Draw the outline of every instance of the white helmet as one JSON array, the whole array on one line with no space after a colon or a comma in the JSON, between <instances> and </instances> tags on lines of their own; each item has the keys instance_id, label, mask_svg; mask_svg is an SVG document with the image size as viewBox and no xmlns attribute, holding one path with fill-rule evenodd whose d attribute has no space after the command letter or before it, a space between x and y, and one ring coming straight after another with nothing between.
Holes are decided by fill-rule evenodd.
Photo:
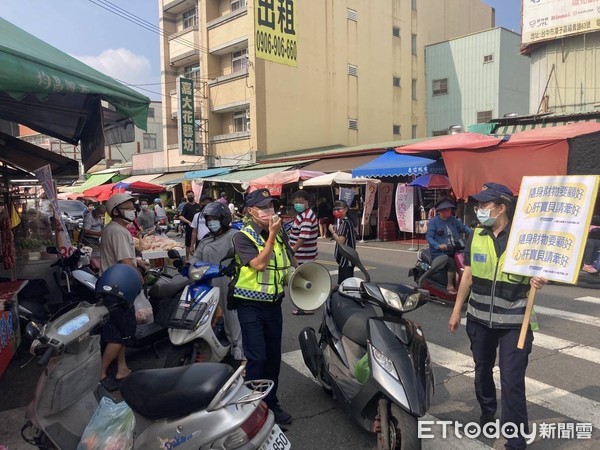
<instances>
[{"instance_id":1,"label":"white helmet","mask_svg":"<svg viewBox=\"0 0 600 450\"><path fill-rule=\"evenodd\" d=\"M135 198L129 194L125 193L119 193L111 196L108 200L106 204L106 209L108 214L112 217L114 209L124 203L131 200L135 201Z\"/></svg>"}]
</instances>

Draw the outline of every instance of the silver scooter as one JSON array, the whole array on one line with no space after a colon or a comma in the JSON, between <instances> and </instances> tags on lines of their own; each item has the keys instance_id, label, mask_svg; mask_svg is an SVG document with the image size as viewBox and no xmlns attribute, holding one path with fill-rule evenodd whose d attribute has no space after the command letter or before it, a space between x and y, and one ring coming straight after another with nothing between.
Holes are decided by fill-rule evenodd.
<instances>
[{"instance_id":1,"label":"silver scooter","mask_svg":"<svg viewBox=\"0 0 600 450\"><path fill-rule=\"evenodd\" d=\"M133 449L165 448L192 449L288 450L291 445L282 431L274 422L274 416L262 400L272 388L273 382L269 380L244 381L242 377L243 366L235 372L228 364L204 363L175 368L140 370L134 372L121 383L121 396L134 412ZM40 357L38 365L46 367L38 381L34 397L26 412L27 422L20 433L27 442L41 449L75 450L101 396L109 396L98 383L101 366L100 337L94 332L109 318L109 310L100 303L93 305L84 302L41 328L34 323L28 324L27 331L34 341L31 347L32 352Z\"/></svg>"}]
</instances>

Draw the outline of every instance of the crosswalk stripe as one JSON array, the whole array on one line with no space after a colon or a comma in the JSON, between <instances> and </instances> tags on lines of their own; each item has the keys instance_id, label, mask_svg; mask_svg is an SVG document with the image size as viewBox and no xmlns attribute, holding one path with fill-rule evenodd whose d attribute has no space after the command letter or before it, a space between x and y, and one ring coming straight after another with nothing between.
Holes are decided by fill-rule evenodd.
<instances>
[{"instance_id":1,"label":"crosswalk stripe","mask_svg":"<svg viewBox=\"0 0 600 450\"><path fill-rule=\"evenodd\" d=\"M596 297L589 296L586 296L582 297L574 298L574 300L579 301L600 305L600 298Z\"/></svg>"},{"instance_id":2,"label":"crosswalk stripe","mask_svg":"<svg viewBox=\"0 0 600 450\"><path fill-rule=\"evenodd\" d=\"M460 439L455 436L454 431L454 427L448 425L448 432L447 436L442 442L444 450L463 450L467 441L468 443L468 448L475 450L488 450L493 448L476 439ZM282 354L282 361L315 383L321 385L312 375L310 371L304 363L300 349ZM434 440L423 439L423 450L431 449L432 450L441 448L436 436ZM427 413L420 420L435 422L441 420ZM432 432L436 431L435 426L432 430Z\"/></svg>"},{"instance_id":3,"label":"crosswalk stripe","mask_svg":"<svg viewBox=\"0 0 600 450\"><path fill-rule=\"evenodd\" d=\"M542 306L535 305L534 309L538 314L545 315L562 319L576 322L597 327L600 327L600 321L597 317L589 315L580 314Z\"/></svg>"},{"instance_id":4,"label":"crosswalk stripe","mask_svg":"<svg viewBox=\"0 0 600 450\"><path fill-rule=\"evenodd\" d=\"M600 363L600 349L577 343L537 332L534 332L534 346L545 348L551 350L557 351L566 355L590 361L596 363ZM461 324L466 326L466 318L461 318Z\"/></svg>"},{"instance_id":5,"label":"crosswalk stripe","mask_svg":"<svg viewBox=\"0 0 600 450\"><path fill-rule=\"evenodd\" d=\"M591 423L594 428L600 429L600 403L533 379L526 377L527 401L559 413L578 422ZM463 354L432 343L428 343L432 361L436 364L463 375L474 378L474 364L471 358ZM494 378L497 388L500 388L499 368L494 367Z\"/></svg>"}]
</instances>

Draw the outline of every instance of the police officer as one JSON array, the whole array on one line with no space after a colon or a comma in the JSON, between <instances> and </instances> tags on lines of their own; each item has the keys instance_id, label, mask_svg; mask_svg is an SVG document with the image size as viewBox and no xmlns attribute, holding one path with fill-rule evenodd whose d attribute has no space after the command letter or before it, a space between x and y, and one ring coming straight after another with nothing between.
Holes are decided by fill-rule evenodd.
<instances>
[{"instance_id":1,"label":"police officer","mask_svg":"<svg viewBox=\"0 0 600 450\"><path fill-rule=\"evenodd\" d=\"M476 203L475 212L482 227L475 229L468 241L464 255L465 267L453 311L449 320L448 329L454 333L460 324L462 306L470 291L467 313L466 330L470 340L475 367L475 393L481 408L480 422L482 426L494 421L497 406L496 391L492 373L498 350L501 381L502 424L513 424L507 430L510 437L505 444L508 449L525 449L525 439L517 427L523 427L524 433L529 433L525 389L525 373L528 362L528 356L532 349L533 335L530 327L527 333L524 348L518 350L517 345L527 301L530 285L539 290L548 281L540 277L529 278L502 272L511 223L514 212L514 197L509 187L496 183L485 183L481 192L469 198Z\"/></svg>"},{"instance_id":2,"label":"police officer","mask_svg":"<svg viewBox=\"0 0 600 450\"><path fill-rule=\"evenodd\" d=\"M242 333L244 350L247 361L246 370L246 380L269 379L275 383L273 388L264 400L274 414L275 422L279 424L287 424L292 422L292 416L282 409L277 398L277 391L281 360L282 318L281 304L284 294L284 280L292 263L289 250L281 230L282 220L274 216L276 199L272 198L267 189L257 189L246 196L246 211L249 219L243 228L234 237L235 256L237 268L230 295L237 310Z\"/></svg>"}]
</instances>

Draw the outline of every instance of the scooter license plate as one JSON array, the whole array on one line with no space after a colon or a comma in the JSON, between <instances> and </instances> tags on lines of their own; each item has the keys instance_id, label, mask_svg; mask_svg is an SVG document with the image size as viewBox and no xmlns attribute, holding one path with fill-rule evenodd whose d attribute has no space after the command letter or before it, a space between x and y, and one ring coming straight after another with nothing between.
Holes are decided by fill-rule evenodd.
<instances>
[{"instance_id":1,"label":"scooter license plate","mask_svg":"<svg viewBox=\"0 0 600 450\"><path fill-rule=\"evenodd\" d=\"M274 425L270 432L270 433L266 440L259 448L259 450L286 450L291 449L291 443L287 438L278 425Z\"/></svg>"}]
</instances>

